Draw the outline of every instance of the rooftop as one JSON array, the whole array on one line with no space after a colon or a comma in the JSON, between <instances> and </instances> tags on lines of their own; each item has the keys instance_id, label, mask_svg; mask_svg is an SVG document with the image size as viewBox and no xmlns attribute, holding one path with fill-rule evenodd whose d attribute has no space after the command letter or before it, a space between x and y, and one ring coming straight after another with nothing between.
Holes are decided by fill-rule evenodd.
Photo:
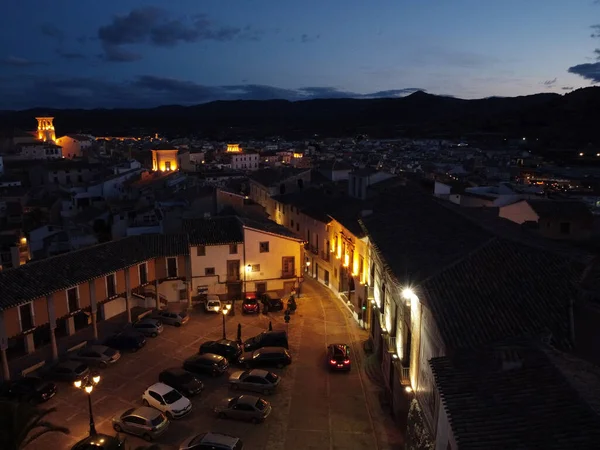
<instances>
[{"instance_id":1,"label":"rooftop","mask_svg":"<svg viewBox=\"0 0 600 450\"><path fill-rule=\"evenodd\" d=\"M249 176L251 180L265 187L272 187L288 178L292 177L311 169L298 169L285 167L283 168L267 168L256 171Z\"/></svg>"},{"instance_id":2,"label":"rooftop","mask_svg":"<svg viewBox=\"0 0 600 450\"><path fill-rule=\"evenodd\" d=\"M564 220L569 219L575 219L594 220L591 211L585 203L578 201L539 199L528 199L527 202L540 218L547 219L560 219Z\"/></svg>"},{"instance_id":3,"label":"rooftop","mask_svg":"<svg viewBox=\"0 0 600 450\"><path fill-rule=\"evenodd\" d=\"M194 219L184 219L182 225L183 231L188 233L190 244L195 246L200 245L221 245L239 243L243 243L244 239L243 230L236 216L226 216L224 217Z\"/></svg>"}]
</instances>

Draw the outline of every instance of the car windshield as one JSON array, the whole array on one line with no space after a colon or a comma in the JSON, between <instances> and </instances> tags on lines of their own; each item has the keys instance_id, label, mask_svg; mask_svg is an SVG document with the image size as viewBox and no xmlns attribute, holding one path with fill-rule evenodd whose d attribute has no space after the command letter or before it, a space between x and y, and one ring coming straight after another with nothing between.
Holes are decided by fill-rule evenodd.
<instances>
[{"instance_id":1,"label":"car windshield","mask_svg":"<svg viewBox=\"0 0 600 450\"><path fill-rule=\"evenodd\" d=\"M178 391L174 390L173 390L163 395L163 398L166 403L167 404L171 404L179 400L183 397Z\"/></svg>"},{"instance_id":2,"label":"car windshield","mask_svg":"<svg viewBox=\"0 0 600 450\"><path fill-rule=\"evenodd\" d=\"M110 357L116 355L117 351L111 348L107 348L104 352L104 355Z\"/></svg>"},{"instance_id":3,"label":"car windshield","mask_svg":"<svg viewBox=\"0 0 600 450\"><path fill-rule=\"evenodd\" d=\"M265 377L265 379L271 383L275 383L277 381L278 377L277 375L271 372L269 372Z\"/></svg>"},{"instance_id":4,"label":"car windshield","mask_svg":"<svg viewBox=\"0 0 600 450\"><path fill-rule=\"evenodd\" d=\"M209 307L213 307L220 306L220 302L214 301L209 301L208 304Z\"/></svg>"},{"instance_id":5,"label":"car windshield","mask_svg":"<svg viewBox=\"0 0 600 450\"><path fill-rule=\"evenodd\" d=\"M184 373L178 374L177 377L178 381L182 383L190 383L195 381L197 379L196 378L193 374L186 372Z\"/></svg>"},{"instance_id":6,"label":"car windshield","mask_svg":"<svg viewBox=\"0 0 600 450\"><path fill-rule=\"evenodd\" d=\"M191 448L198 444L202 442L207 433L201 433L191 440L189 444Z\"/></svg>"},{"instance_id":7,"label":"car windshield","mask_svg":"<svg viewBox=\"0 0 600 450\"><path fill-rule=\"evenodd\" d=\"M162 415L158 415L158 416L151 420L150 423L154 426L156 426L163 422L163 417Z\"/></svg>"},{"instance_id":8,"label":"car windshield","mask_svg":"<svg viewBox=\"0 0 600 450\"><path fill-rule=\"evenodd\" d=\"M263 411L268 405L268 404L265 400L261 399L259 399L255 405L258 410Z\"/></svg>"},{"instance_id":9,"label":"car windshield","mask_svg":"<svg viewBox=\"0 0 600 450\"><path fill-rule=\"evenodd\" d=\"M180 312L178 315L179 317L183 319L183 318L187 317L187 313L185 312Z\"/></svg>"},{"instance_id":10,"label":"car windshield","mask_svg":"<svg viewBox=\"0 0 600 450\"><path fill-rule=\"evenodd\" d=\"M245 300L245 303L248 304L253 305L257 304L257 300L254 298L249 298Z\"/></svg>"},{"instance_id":11,"label":"car windshield","mask_svg":"<svg viewBox=\"0 0 600 450\"><path fill-rule=\"evenodd\" d=\"M136 408L131 408L127 410L123 413L122 412L121 418L123 418L131 414L135 409Z\"/></svg>"},{"instance_id":12,"label":"car windshield","mask_svg":"<svg viewBox=\"0 0 600 450\"><path fill-rule=\"evenodd\" d=\"M87 368L88 367L84 364L80 365L78 365L74 370L75 373L79 374L85 372L85 371Z\"/></svg>"}]
</instances>

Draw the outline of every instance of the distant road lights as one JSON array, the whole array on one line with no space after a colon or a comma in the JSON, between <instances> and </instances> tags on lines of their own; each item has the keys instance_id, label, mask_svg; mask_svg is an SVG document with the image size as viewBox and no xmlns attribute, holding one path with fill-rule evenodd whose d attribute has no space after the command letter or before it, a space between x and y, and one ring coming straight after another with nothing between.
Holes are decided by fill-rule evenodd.
<instances>
[{"instance_id":1,"label":"distant road lights","mask_svg":"<svg viewBox=\"0 0 600 450\"><path fill-rule=\"evenodd\" d=\"M584 156L584 154L585 153L581 152L579 154L580 157Z\"/></svg>"}]
</instances>

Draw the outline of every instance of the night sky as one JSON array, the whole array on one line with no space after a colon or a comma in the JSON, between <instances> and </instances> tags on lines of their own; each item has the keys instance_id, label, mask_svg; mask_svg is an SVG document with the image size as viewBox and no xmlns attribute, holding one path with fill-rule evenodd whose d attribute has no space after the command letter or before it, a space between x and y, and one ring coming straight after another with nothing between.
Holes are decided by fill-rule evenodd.
<instances>
[{"instance_id":1,"label":"night sky","mask_svg":"<svg viewBox=\"0 0 600 450\"><path fill-rule=\"evenodd\" d=\"M0 17L0 109L22 109L32 107L142 107L166 104L194 104L220 99L299 99L345 97L389 97L405 95L418 90L464 98L523 95L541 92L565 93L600 81L600 1L588 0L320 0L287 1L247 0L96 1L86 0L8 0Z\"/></svg>"}]
</instances>

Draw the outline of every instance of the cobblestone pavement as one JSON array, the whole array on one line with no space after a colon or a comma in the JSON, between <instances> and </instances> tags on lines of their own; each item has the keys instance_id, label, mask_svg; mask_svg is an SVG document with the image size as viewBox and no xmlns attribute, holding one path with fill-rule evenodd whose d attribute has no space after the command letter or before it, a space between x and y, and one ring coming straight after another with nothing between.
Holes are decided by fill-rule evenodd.
<instances>
[{"instance_id":1,"label":"cobblestone pavement","mask_svg":"<svg viewBox=\"0 0 600 450\"><path fill-rule=\"evenodd\" d=\"M245 450L263 449L270 450L395 450L403 448L403 440L391 420L380 408L378 398L380 390L366 375L362 366L364 355L361 344L368 336L351 318L345 306L325 287L310 279L304 283L297 310L288 326L283 322L283 313L274 313L267 316L245 316L239 313L226 319L229 338L235 338L238 323L242 324L243 339L267 329L270 320L274 329L287 329L294 363L285 369L274 369L283 377L279 391L267 397L273 406L273 413L265 423L257 425L217 418L211 410L218 400L232 395L227 386L226 377L214 379L207 377L203 379L206 388L202 395L193 399L193 412L186 417L171 424L168 431L157 440L163 450L175 449L189 435L206 431L224 432L243 438ZM97 431L112 434L111 419L117 412L140 405L142 392L157 380L158 373L167 367L180 366L185 358L197 352L201 342L222 337L222 320L220 316L194 312L189 323L180 328L167 327L160 337L148 340L146 347L136 354L125 354L116 365L101 372L102 380L91 396ZM70 427L71 435L49 434L36 441L27 450L68 449L88 432L87 400L85 394L68 385L59 385L59 394L44 406L58 408L49 420ZM330 373L325 366L325 350L327 343L347 342L353 346L353 367L350 373ZM138 437L127 436L132 448L146 444Z\"/></svg>"}]
</instances>

